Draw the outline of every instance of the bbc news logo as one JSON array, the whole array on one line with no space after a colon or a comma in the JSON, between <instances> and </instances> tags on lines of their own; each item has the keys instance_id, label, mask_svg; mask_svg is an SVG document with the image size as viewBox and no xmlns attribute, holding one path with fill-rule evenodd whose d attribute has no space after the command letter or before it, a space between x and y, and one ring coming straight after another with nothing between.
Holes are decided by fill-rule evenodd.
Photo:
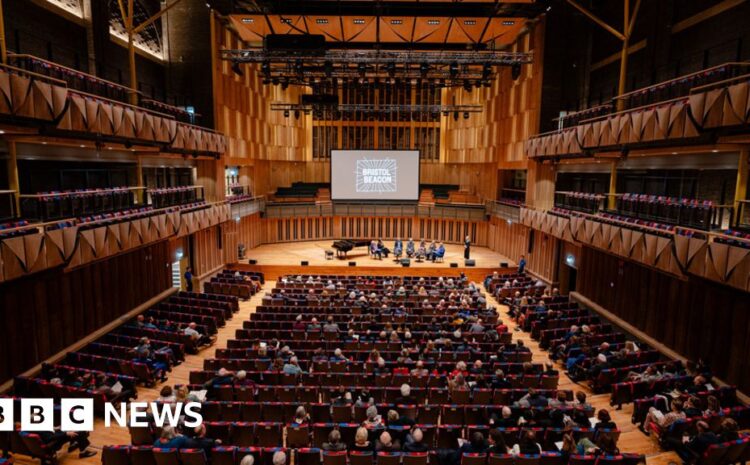
<instances>
[{"instance_id":1,"label":"bbc news logo","mask_svg":"<svg viewBox=\"0 0 750 465\"><path fill-rule=\"evenodd\" d=\"M104 426L137 427L146 427L153 425L158 427L169 426L176 427L181 424L188 428L200 426L203 422L200 403L194 402L168 404L141 402L131 402L118 404L104 403ZM20 430L29 432L52 431L55 427L55 401L51 399L34 399L20 399L20 412L15 412L16 405L13 399L0 399L0 431L14 431L14 419L20 418ZM60 430L69 432L94 431L94 399L78 398L60 399L59 406Z\"/></svg>"}]
</instances>

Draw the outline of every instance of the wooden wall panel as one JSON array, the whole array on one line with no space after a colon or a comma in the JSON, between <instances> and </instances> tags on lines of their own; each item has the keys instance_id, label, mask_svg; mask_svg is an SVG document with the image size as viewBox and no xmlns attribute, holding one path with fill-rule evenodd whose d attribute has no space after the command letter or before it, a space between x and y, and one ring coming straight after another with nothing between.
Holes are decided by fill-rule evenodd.
<instances>
[{"instance_id":1,"label":"wooden wall panel","mask_svg":"<svg viewBox=\"0 0 750 465\"><path fill-rule=\"evenodd\" d=\"M200 277L213 271L225 263L224 247L221 224L213 227L208 228L195 232L192 236L192 261L194 268L194 276Z\"/></svg>"},{"instance_id":2,"label":"wooden wall panel","mask_svg":"<svg viewBox=\"0 0 750 465\"><path fill-rule=\"evenodd\" d=\"M581 254L577 285L579 292L621 318L677 352L692 360L702 358L710 364L717 376L730 383L735 384L746 393L750 391L750 333L750 294L746 293L703 279L692 276L682 279L616 257L594 249L584 246Z\"/></svg>"},{"instance_id":3,"label":"wooden wall panel","mask_svg":"<svg viewBox=\"0 0 750 465\"><path fill-rule=\"evenodd\" d=\"M162 242L67 272L58 268L0 285L0 325L3 329L3 336L0 340L0 384L34 366L169 288L171 276L169 246L167 240Z\"/></svg>"},{"instance_id":4,"label":"wooden wall panel","mask_svg":"<svg viewBox=\"0 0 750 465\"><path fill-rule=\"evenodd\" d=\"M470 235L473 245L483 246L487 244L487 222L420 218L398 217L312 217L302 218L266 219L263 226L263 243L289 242L311 240L323 240L345 238L394 240L397 236L405 240L411 237L416 241L423 239L429 241L433 240L448 243L462 243L466 235Z\"/></svg>"},{"instance_id":5,"label":"wooden wall panel","mask_svg":"<svg viewBox=\"0 0 750 465\"><path fill-rule=\"evenodd\" d=\"M531 239L531 229L519 223L510 223L504 219L493 216L488 223L488 236L487 247L517 262L522 254L526 256L528 270L545 280L553 283L557 281L557 266L559 242L555 237L537 230L533 236L534 244L531 252L529 252L529 243Z\"/></svg>"},{"instance_id":6,"label":"wooden wall panel","mask_svg":"<svg viewBox=\"0 0 750 465\"><path fill-rule=\"evenodd\" d=\"M263 221L258 213L243 217L238 221L230 221L222 224L224 259L225 263L236 263L238 260L238 245L242 243L247 251L263 243Z\"/></svg>"}]
</instances>

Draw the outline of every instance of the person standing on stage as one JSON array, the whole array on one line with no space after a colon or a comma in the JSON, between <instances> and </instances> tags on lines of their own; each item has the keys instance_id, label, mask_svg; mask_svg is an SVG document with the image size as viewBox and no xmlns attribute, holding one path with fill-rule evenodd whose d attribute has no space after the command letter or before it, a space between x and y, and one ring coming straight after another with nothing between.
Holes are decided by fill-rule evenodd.
<instances>
[{"instance_id":1,"label":"person standing on stage","mask_svg":"<svg viewBox=\"0 0 750 465\"><path fill-rule=\"evenodd\" d=\"M468 235L465 237L464 246L464 258L468 260L469 258L470 260L470 247L471 245L470 238Z\"/></svg>"}]
</instances>

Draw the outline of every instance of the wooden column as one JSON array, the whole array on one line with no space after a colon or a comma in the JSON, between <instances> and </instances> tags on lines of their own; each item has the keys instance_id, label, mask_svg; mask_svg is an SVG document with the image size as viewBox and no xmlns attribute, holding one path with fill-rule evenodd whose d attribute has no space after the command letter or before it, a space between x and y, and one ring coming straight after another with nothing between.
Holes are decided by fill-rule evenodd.
<instances>
[{"instance_id":1,"label":"wooden column","mask_svg":"<svg viewBox=\"0 0 750 465\"><path fill-rule=\"evenodd\" d=\"M137 176L136 183L138 187L145 187L144 182L143 174L142 157L137 155L137 159L136 176ZM138 189L136 192L136 197L139 205L144 206L146 199L146 193L145 189Z\"/></svg>"},{"instance_id":2,"label":"wooden column","mask_svg":"<svg viewBox=\"0 0 750 465\"><path fill-rule=\"evenodd\" d=\"M20 189L18 172L17 161L17 147L16 142L11 140L7 142L8 149L7 172L9 189L16 192L14 202L15 214L20 216Z\"/></svg>"},{"instance_id":3,"label":"wooden column","mask_svg":"<svg viewBox=\"0 0 750 465\"><path fill-rule=\"evenodd\" d=\"M530 161L527 172L526 204L542 210L549 210L553 208L554 204L556 173L556 166L552 164L546 164Z\"/></svg>"},{"instance_id":4,"label":"wooden column","mask_svg":"<svg viewBox=\"0 0 750 465\"><path fill-rule=\"evenodd\" d=\"M746 147L740 150L738 167L734 200L734 214L735 216L734 223L739 225L742 219L738 216L740 212L740 201L747 199L747 187L750 168L750 148Z\"/></svg>"},{"instance_id":5,"label":"wooden column","mask_svg":"<svg viewBox=\"0 0 750 465\"><path fill-rule=\"evenodd\" d=\"M608 194L607 209L614 210L616 206L617 177L617 160L613 160L610 166L610 170L609 189Z\"/></svg>"},{"instance_id":6,"label":"wooden column","mask_svg":"<svg viewBox=\"0 0 750 465\"><path fill-rule=\"evenodd\" d=\"M0 57L3 64L7 64L7 46L5 38L5 27L3 9L3 5L2 0L0 0Z\"/></svg>"}]
</instances>

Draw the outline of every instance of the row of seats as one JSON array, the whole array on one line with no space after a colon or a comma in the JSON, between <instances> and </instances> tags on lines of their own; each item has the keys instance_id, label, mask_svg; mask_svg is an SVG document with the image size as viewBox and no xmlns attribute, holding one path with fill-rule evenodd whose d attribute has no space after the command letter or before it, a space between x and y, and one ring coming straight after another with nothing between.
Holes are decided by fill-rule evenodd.
<instances>
[{"instance_id":1,"label":"row of seats","mask_svg":"<svg viewBox=\"0 0 750 465\"><path fill-rule=\"evenodd\" d=\"M115 188L83 189L38 192L36 197L23 197L21 203L21 210L24 217L38 219L44 221L51 221L59 219L84 217L90 215L108 213L134 208L135 202L133 191L127 187L113 187Z\"/></svg>"},{"instance_id":2,"label":"row of seats","mask_svg":"<svg viewBox=\"0 0 750 465\"><path fill-rule=\"evenodd\" d=\"M701 229L710 229L712 209L714 205L712 201L686 198L681 198L642 194L626 193L617 197L616 205L618 214L648 220L654 220L659 222Z\"/></svg>"},{"instance_id":3,"label":"row of seats","mask_svg":"<svg viewBox=\"0 0 750 465\"><path fill-rule=\"evenodd\" d=\"M556 194L555 205L567 209L581 211L588 213L594 214L600 211L604 205L603 206L603 201L607 197L601 194L580 192L561 192Z\"/></svg>"},{"instance_id":4,"label":"row of seats","mask_svg":"<svg viewBox=\"0 0 750 465\"><path fill-rule=\"evenodd\" d=\"M193 186L178 186L180 187L157 188L151 188L147 190L152 206L158 209L178 205L190 204L204 199L198 197L200 188Z\"/></svg>"}]
</instances>

